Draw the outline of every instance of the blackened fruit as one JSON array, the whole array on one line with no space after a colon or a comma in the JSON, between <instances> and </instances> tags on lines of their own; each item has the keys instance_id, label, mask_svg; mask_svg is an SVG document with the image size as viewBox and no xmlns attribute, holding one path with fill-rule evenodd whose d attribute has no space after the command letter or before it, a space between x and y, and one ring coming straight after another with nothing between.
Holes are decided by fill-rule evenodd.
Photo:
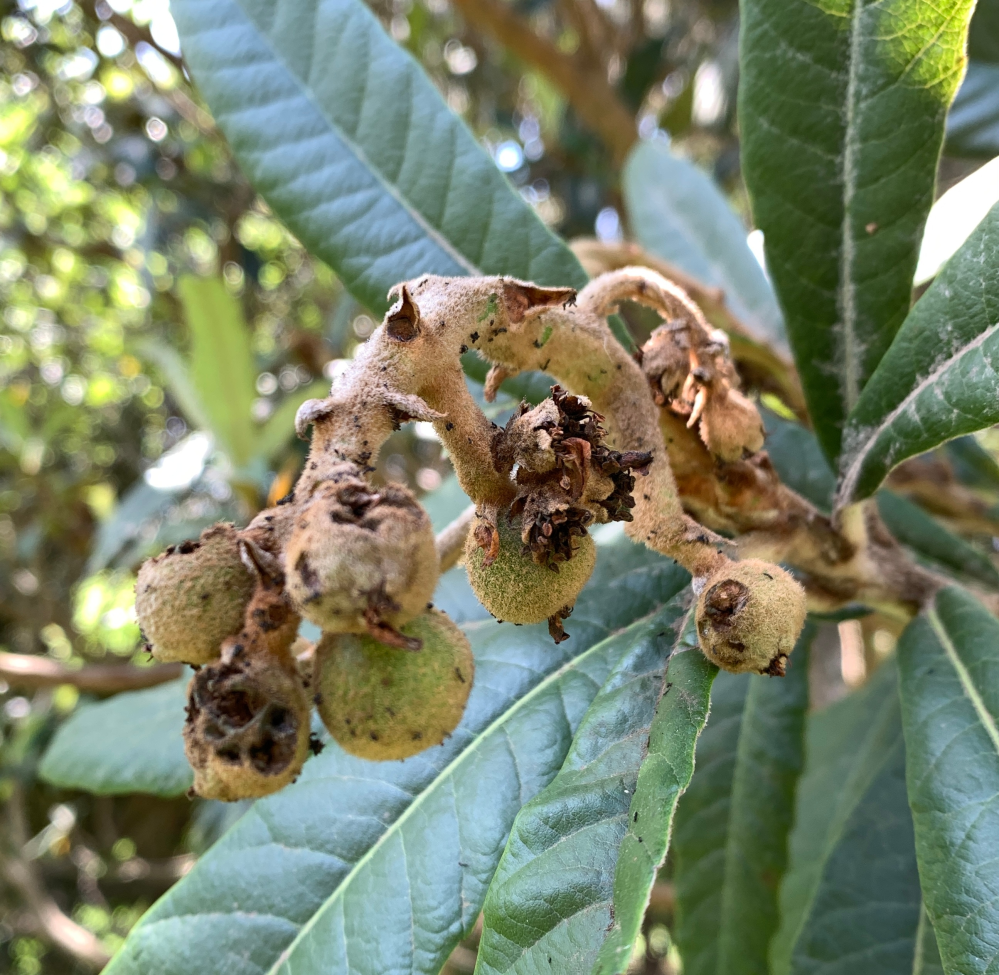
<instances>
[{"instance_id":1,"label":"blackened fruit","mask_svg":"<svg viewBox=\"0 0 999 975\"><path fill-rule=\"evenodd\" d=\"M302 680L290 659L284 662L269 654L248 654L237 645L220 660L205 666L190 680L188 714L184 730L185 750L195 774L193 792L201 797L229 801L264 796L277 791L298 776L309 750L310 705Z\"/></svg>"}]
</instances>

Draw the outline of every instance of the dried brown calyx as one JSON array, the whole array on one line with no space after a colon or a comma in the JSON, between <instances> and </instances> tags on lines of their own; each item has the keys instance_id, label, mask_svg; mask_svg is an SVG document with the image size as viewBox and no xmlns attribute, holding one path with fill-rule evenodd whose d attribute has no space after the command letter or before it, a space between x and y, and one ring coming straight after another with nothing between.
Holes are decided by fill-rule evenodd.
<instances>
[{"instance_id":1,"label":"dried brown calyx","mask_svg":"<svg viewBox=\"0 0 999 975\"><path fill-rule=\"evenodd\" d=\"M733 462L753 454L762 448L764 440L763 424L755 405L739 391L738 376L731 361L728 339L724 332L709 327L691 315L672 320L655 330L639 354L639 362L652 390L655 403L686 419L689 428L696 427L703 442L715 457L724 462Z\"/></svg>"},{"instance_id":2,"label":"dried brown calyx","mask_svg":"<svg viewBox=\"0 0 999 975\"><path fill-rule=\"evenodd\" d=\"M571 394L555 384L551 397L532 409L524 403L495 441L497 464L516 469L517 494L510 508L509 518L521 520L523 542L535 563L554 568L572 558L574 539L582 537L593 522L631 521L636 471L645 473L653 459L650 452L614 451L605 444L602 417L593 410L588 399Z\"/></svg>"},{"instance_id":3,"label":"dried brown calyx","mask_svg":"<svg viewBox=\"0 0 999 975\"><path fill-rule=\"evenodd\" d=\"M309 701L301 679L293 664L250 652L241 643L229 640L222 659L200 669L191 680L184 736L186 753L195 773L193 792L199 796L227 801L263 796L277 791L298 776L309 750Z\"/></svg>"}]
</instances>

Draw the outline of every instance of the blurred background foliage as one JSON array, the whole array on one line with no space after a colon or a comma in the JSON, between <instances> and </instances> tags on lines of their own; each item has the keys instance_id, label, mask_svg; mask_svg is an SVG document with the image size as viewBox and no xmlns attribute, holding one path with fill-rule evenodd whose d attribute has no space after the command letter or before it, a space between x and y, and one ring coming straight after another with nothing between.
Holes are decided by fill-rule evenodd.
<instances>
[{"instance_id":1,"label":"blurred background foliage","mask_svg":"<svg viewBox=\"0 0 999 975\"><path fill-rule=\"evenodd\" d=\"M305 453L291 422L300 402L322 391L377 323L279 223L246 182L186 77L167 0L0 0L0 652L38 659L67 673L111 659L146 666L132 607L134 574L143 557L222 518L241 523L289 491ZM629 236L620 166L626 146L584 119L587 93L569 91L521 41L532 34L578 66L581 82L602 88L643 140L657 139L713 177L736 213L748 221L736 125L738 6L732 0L376 0L371 5L395 40L410 51L541 218L561 235L615 242ZM240 810L149 796L102 797L56 790L35 778L38 759L58 723L78 705L81 690L72 682L25 680L0 669L0 971L24 975L94 971L154 898L179 877ZM941 191L999 151L999 4L985 3L976 16L968 80L955 105ZM450 467L432 433L418 424L397 432L383 453L377 477L403 481L421 493L439 488ZM933 476L988 493L999 485L999 467L978 443L933 457ZM667 971L672 957L668 932L654 917L647 932L647 971ZM484 10L513 14L516 29L499 43ZM983 516L967 529L989 545L989 520ZM469 961L464 947L451 960L456 971ZM669 899L652 907L668 918Z\"/></svg>"}]
</instances>

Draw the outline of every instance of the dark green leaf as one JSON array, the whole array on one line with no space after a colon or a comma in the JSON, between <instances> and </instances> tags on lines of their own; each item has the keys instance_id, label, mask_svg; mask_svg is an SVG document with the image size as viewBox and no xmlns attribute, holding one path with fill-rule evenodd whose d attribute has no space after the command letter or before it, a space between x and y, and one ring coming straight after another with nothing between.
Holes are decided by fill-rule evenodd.
<instances>
[{"instance_id":1,"label":"dark green leaf","mask_svg":"<svg viewBox=\"0 0 999 975\"><path fill-rule=\"evenodd\" d=\"M484 907L484 925L476 971L482 975L539 971L549 957L557 959L560 970L586 973L592 966L611 920L614 871L621 842L628 828L629 810L639 769L647 754L651 723L661 695L667 657L676 637L676 626L684 619L689 598L683 593L655 615L632 625L615 639L623 653L584 717L562 768L550 785L519 811Z\"/></svg>"},{"instance_id":2,"label":"dark green leaf","mask_svg":"<svg viewBox=\"0 0 999 975\"><path fill-rule=\"evenodd\" d=\"M598 566L567 627L572 639L556 647L543 626L519 627L487 621L467 625L476 658L475 684L463 722L446 743L403 762L370 763L348 756L333 745L307 764L300 780L277 795L261 801L140 921L107 973L141 975L303 973L321 969L325 973L438 972L454 944L472 929L516 813L556 775L585 711L623 650L610 634L665 604L690 578L670 562L630 543L617 528L602 532Z\"/></svg>"},{"instance_id":3,"label":"dark green leaf","mask_svg":"<svg viewBox=\"0 0 999 975\"><path fill-rule=\"evenodd\" d=\"M815 628L810 623L800 638L784 680L720 672L711 691L711 716L697 746L695 775L678 808L672 845L677 904L675 936L687 975L755 975L767 972L768 946L778 924L777 893L786 862L788 837L792 824L795 790L804 759L804 727L808 701L808 655Z\"/></svg>"},{"instance_id":4,"label":"dark green leaf","mask_svg":"<svg viewBox=\"0 0 999 975\"><path fill-rule=\"evenodd\" d=\"M648 251L676 265L705 284L722 288L728 305L759 340L783 349L788 348L783 318L769 281L746 243L746 229L714 182L694 164L673 154L662 142L641 142L632 150L623 172L622 183L630 224L635 237Z\"/></svg>"},{"instance_id":5,"label":"dark green leaf","mask_svg":"<svg viewBox=\"0 0 999 975\"><path fill-rule=\"evenodd\" d=\"M781 925L771 947L771 975L914 975L921 896L914 849L913 828L905 788L905 755L894 663L888 662L858 691L809 719L806 737L806 767L799 785L787 872L780 891Z\"/></svg>"},{"instance_id":6,"label":"dark green leaf","mask_svg":"<svg viewBox=\"0 0 999 975\"><path fill-rule=\"evenodd\" d=\"M996 395L996 359L999 354L999 276L992 272L999 267L999 207L998 203L937 277L913 309L851 414L844 445L843 472L836 503L842 505L871 495L893 467L905 459L964 434L989 426L999 420L999 399Z\"/></svg>"},{"instance_id":7,"label":"dark green leaf","mask_svg":"<svg viewBox=\"0 0 999 975\"><path fill-rule=\"evenodd\" d=\"M970 58L999 64L999 0L978 0L969 30L968 53Z\"/></svg>"},{"instance_id":8,"label":"dark green leaf","mask_svg":"<svg viewBox=\"0 0 999 975\"><path fill-rule=\"evenodd\" d=\"M181 735L188 677L153 688L123 693L103 702L83 705L60 727L45 754L39 769L41 779L59 787L81 789L99 794L119 794L143 792L166 797L180 795L192 784L192 772L186 760Z\"/></svg>"},{"instance_id":9,"label":"dark green leaf","mask_svg":"<svg viewBox=\"0 0 999 975\"><path fill-rule=\"evenodd\" d=\"M188 369L192 385L209 424L208 429L236 466L244 465L254 454L255 434L251 418L256 375L250 344L250 335L237 300L229 293L221 279L184 276L178 283L178 290L191 336L191 355Z\"/></svg>"},{"instance_id":10,"label":"dark green leaf","mask_svg":"<svg viewBox=\"0 0 999 975\"><path fill-rule=\"evenodd\" d=\"M969 435L950 441L944 446L956 477L964 484L993 492L999 490L999 466L992 454L988 452L980 445L975 437Z\"/></svg>"},{"instance_id":11,"label":"dark green leaf","mask_svg":"<svg viewBox=\"0 0 999 975\"><path fill-rule=\"evenodd\" d=\"M965 78L951 108L947 123L947 152L956 155L991 158L999 153L999 64L987 63L971 60Z\"/></svg>"},{"instance_id":12,"label":"dark green leaf","mask_svg":"<svg viewBox=\"0 0 999 975\"><path fill-rule=\"evenodd\" d=\"M993 588L999 588L999 573L989 558L960 537L953 534L916 504L901 496L882 489L877 495L878 510L884 523L895 538L925 560L959 577L972 579Z\"/></svg>"},{"instance_id":13,"label":"dark green leaf","mask_svg":"<svg viewBox=\"0 0 999 975\"><path fill-rule=\"evenodd\" d=\"M835 475L822 451L815 434L798 423L783 419L765 408L761 411L767 432L765 447L782 482L814 504L820 510L827 512L831 510L836 484Z\"/></svg>"},{"instance_id":14,"label":"dark green leaf","mask_svg":"<svg viewBox=\"0 0 999 975\"><path fill-rule=\"evenodd\" d=\"M928 913L947 975L983 975L997 971L999 951L999 857L996 840L999 830L999 622L967 593L955 587L940 591L931 607L908 625L899 642L902 708L907 754L907 777L921 879Z\"/></svg>"},{"instance_id":15,"label":"dark green leaf","mask_svg":"<svg viewBox=\"0 0 999 975\"><path fill-rule=\"evenodd\" d=\"M548 285L582 285L586 278L575 258L516 193L460 120L452 114L416 62L389 39L362 0L212 0L175 0L170 9L176 19L187 64L249 179L278 215L311 252L332 266L356 298L379 315L387 308L386 291L396 282L424 274L510 274Z\"/></svg>"},{"instance_id":16,"label":"dark green leaf","mask_svg":"<svg viewBox=\"0 0 999 975\"><path fill-rule=\"evenodd\" d=\"M972 0L935 4L926 0L901 0L891 5L865 0L743 0L739 108L744 173L757 225L764 231L768 269L780 299L816 433L830 460L838 457L843 424L908 311L922 227L931 204L947 109L960 79Z\"/></svg>"},{"instance_id":17,"label":"dark green leaf","mask_svg":"<svg viewBox=\"0 0 999 975\"><path fill-rule=\"evenodd\" d=\"M641 766L627 818L627 830L620 844L613 886L613 923L606 931L592 975L616 975L625 971L638 935L658 870L666 856L677 802L689 783L693 772L696 741L707 719L711 687L718 669L706 661L698 646L692 612L688 617L679 642L668 663L664 693L652 722L648 745L648 755Z\"/></svg>"},{"instance_id":18,"label":"dark green leaf","mask_svg":"<svg viewBox=\"0 0 999 975\"><path fill-rule=\"evenodd\" d=\"M934 930L929 920L924 903L921 907L916 940L916 953L913 965L913 975L945 975Z\"/></svg>"}]
</instances>

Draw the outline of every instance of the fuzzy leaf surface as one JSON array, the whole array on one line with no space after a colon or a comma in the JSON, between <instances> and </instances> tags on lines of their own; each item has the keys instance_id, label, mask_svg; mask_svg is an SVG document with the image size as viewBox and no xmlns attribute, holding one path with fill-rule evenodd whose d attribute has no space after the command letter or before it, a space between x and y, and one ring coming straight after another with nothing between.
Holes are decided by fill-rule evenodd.
<instances>
[{"instance_id":1,"label":"fuzzy leaf surface","mask_svg":"<svg viewBox=\"0 0 999 975\"><path fill-rule=\"evenodd\" d=\"M554 646L544 626L518 627L489 620L466 625L476 658L475 682L464 720L446 743L403 762L371 763L350 757L333 745L307 763L300 780L273 797L258 801L229 833L139 923L107 970L109 975L185 975L194 970L205 975L235 975L337 973L438 972L455 943L472 929L517 811L553 779L593 698L630 643L620 630L661 607L686 585L689 577L670 562L632 544L616 526L600 533L598 566L568 625L571 640Z\"/></svg>"},{"instance_id":2,"label":"fuzzy leaf surface","mask_svg":"<svg viewBox=\"0 0 999 975\"><path fill-rule=\"evenodd\" d=\"M905 755L895 665L887 661L862 689L808 719L805 772L800 780L787 871L780 892L781 924L771 946L771 975L914 975L918 970L917 940L921 902L911 817L905 787Z\"/></svg>"},{"instance_id":3,"label":"fuzzy leaf surface","mask_svg":"<svg viewBox=\"0 0 999 975\"><path fill-rule=\"evenodd\" d=\"M687 593L680 594L659 613L630 628L631 647L618 662L585 715L557 778L519 812L487 899L476 971L481 975L551 971L589 972L610 923L615 864L629 823L629 811L640 766L647 755L650 730L662 692L667 659L686 615Z\"/></svg>"},{"instance_id":4,"label":"fuzzy leaf surface","mask_svg":"<svg viewBox=\"0 0 999 975\"><path fill-rule=\"evenodd\" d=\"M902 709L907 753L907 776L919 867L929 918L935 930L944 969L949 975L982 975L999 971L999 849L996 842L999 825L999 621L961 588L942 589L931 607L908 626L899 643Z\"/></svg>"},{"instance_id":5,"label":"fuzzy leaf surface","mask_svg":"<svg viewBox=\"0 0 999 975\"><path fill-rule=\"evenodd\" d=\"M769 281L746 243L746 229L714 182L693 163L677 156L663 143L642 141L632 150L621 177L630 225L637 240L651 253L667 260L707 285L722 288L728 305L758 339L786 351L787 339L781 312Z\"/></svg>"},{"instance_id":6,"label":"fuzzy leaf surface","mask_svg":"<svg viewBox=\"0 0 999 975\"><path fill-rule=\"evenodd\" d=\"M391 41L362 0L174 0L170 8L179 30L186 63L249 179L275 212L310 251L333 267L351 293L377 315L387 310L386 291L397 282L422 275L509 274L547 285L582 285L587 279L575 258L517 194L461 121L452 113L414 59Z\"/></svg>"},{"instance_id":7,"label":"fuzzy leaf surface","mask_svg":"<svg viewBox=\"0 0 999 975\"><path fill-rule=\"evenodd\" d=\"M81 705L57 731L41 762L38 775L45 781L62 788L80 789L103 795L141 792L166 797L181 795L191 786L193 776L185 756L182 735L188 681L186 677L152 688L121 693L103 702Z\"/></svg>"},{"instance_id":8,"label":"fuzzy leaf surface","mask_svg":"<svg viewBox=\"0 0 999 975\"><path fill-rule=\"evenodd\" d=\"M964 69L964 46L973 0L937 4L927 0L904 0L888 4L871 0L746 0L741 6L739 113L744 173L756 222L764 234L768 269L781 303L815 429L830 460L840 453L842 426L907 313L923 224L932 202L946 114Z\"/></svg>"},{"instance_id":9,"label":"fuzzy leaf surface","mask_svg":"<svg viewBox=\"0 0 999 975\"><path fill-rule=\"evenodd\" d=\"M686 620L680 640L669 660L663 696L651 726L647 756L641 767L628 813L626 833L620 845L613 885L613 923L605 930L603 942L592 975L618 975L627 969L658 871L667 854L677 802L692 778L697 738L707 719L712 684L718 670L706 660L698 647L693 612Z\"/></svg>"},{"instance_id":10,"label":"fuzzy leaf surface","mask_svg":"<svg viewBox=\"0 0 999 975\"><path fill-rule=\"evenodd\" d=\"M999 204L994 206L916 304L851 414L837 499L839 506L870 496L892 468L902 461L959 436L987 427L999 420L999 399L996 395L999 366L999 279L994 271L999 265Z\"/></svg>"},{"instance_id":11,"label":"fuzzy leaf surface","mask_svg":"<svg viewBox=\"0 0 999 975\"><path fill-rule=\"evenodd\" d=\"M778 886L786 865L788 839L793 819L795 790L804 761L804 730L808 699L808 655L815 628L810 623L802 633L784 680L720 672L712 688L710 718L697 746L696 773L677 810L675 832L672 843L677 904L675 937L687 975L756 975L767 972L768 945L778 925Z\"/></svg>"}]
</instances>

